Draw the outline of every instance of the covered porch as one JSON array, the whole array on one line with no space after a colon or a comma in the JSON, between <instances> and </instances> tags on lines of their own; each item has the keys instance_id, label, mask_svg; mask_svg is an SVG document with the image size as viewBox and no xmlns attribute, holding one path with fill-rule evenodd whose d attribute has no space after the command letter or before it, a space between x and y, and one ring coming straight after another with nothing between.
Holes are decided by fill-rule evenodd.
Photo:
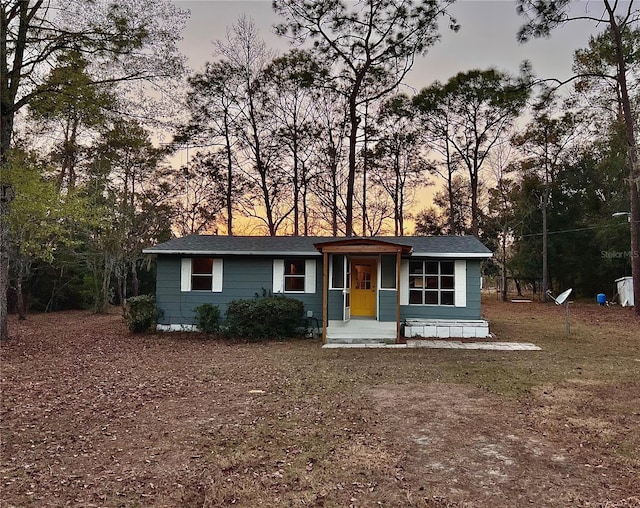
<instances>
[{"instance_id":1,"label":"covered porch","mask_svg":"<svg viewBox=\"0 0 640 508\"><path fill-rule=\"evenodd\" d=\"M411 246L370 238L349 238L335 241L319 243L314 246L323 254L323 270L322 331L323 343L361 343L403 343L400 327L400 304L401 264L403 255L408 256L413 251Z\"/></svg>"}]
</instances>

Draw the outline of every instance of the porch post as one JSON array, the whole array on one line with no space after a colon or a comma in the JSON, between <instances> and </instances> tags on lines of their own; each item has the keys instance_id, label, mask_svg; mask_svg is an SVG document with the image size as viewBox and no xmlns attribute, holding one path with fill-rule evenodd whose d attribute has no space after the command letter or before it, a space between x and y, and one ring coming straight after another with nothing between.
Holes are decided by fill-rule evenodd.
<instances>
[{"instance_id":1,"label":"porch post","mask_svg":"<svg viewBox=\"0 0 640 508\"><path fill-rule=\"evenodd\" d=\"M322 341L324 345L326 341L328 318L328 256L327 252L323 250L323 292L322 315L322 321L323 325L322 334Z\"/></svg>"},{"instance_id":2,"label":"porch post","mask_svg":"<svg viewBox=\"0 0 640 508\"><path fill-rule=\"evenodd\" d=\"M396 302L396 343L401 343L402 339L400 335L401 331L400 320L400 286L401 258L401 251L399 248L396 252L396 271L397 275L396 288L397 297Z\"/></svg>"}]
</instances>

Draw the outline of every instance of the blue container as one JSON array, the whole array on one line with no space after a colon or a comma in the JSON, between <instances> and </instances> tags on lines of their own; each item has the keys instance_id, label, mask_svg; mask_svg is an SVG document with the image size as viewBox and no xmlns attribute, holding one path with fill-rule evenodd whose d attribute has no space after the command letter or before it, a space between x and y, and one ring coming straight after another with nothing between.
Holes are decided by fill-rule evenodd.
<instances>
[{"instance_id":1,"label":"blue container","mask_svg":"<svg viewBox=\"0 0 640 508\"><path fill-rule=\"evenodd\" d=\"M597 295L597 303L600 305L605 305L606 303L606 295L602 293L598 294Z\"/></svg>"}]
</instances>

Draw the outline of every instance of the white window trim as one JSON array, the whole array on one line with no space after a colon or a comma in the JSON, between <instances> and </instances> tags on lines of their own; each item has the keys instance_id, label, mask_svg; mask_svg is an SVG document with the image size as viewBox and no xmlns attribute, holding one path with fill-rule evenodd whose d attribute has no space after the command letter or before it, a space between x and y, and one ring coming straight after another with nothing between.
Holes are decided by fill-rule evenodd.
<instances>
[{"instance_id":1,"label":"white window trim","mask_svg":"<svg viewBox=\"0 0 640 508\"><path fill-rule=\"evenodd\" d=\"M272 290L274 294L284 293L284 259L273 259L273 286Z\"/></svg>"},{"instance_id":2,"label":"white window trim","mask_svg":"<svg viewBox=\"0 0 640 508\"><path fill-rule=\"evenodd\" d=\"M314 294L316 291L316 259L306 259L305 262L305 275L304 292L307 294Z\"/></svg>"},{"instance_id":3,"label":"white window trim","mask_svg":"<svg viewBox=\"0 0 640 508\"><path fill-rule=\"evenodd\" d=\"M181 258L181 292L188 292L192 291L191 282L192 284L192 258ZM212 287L211 292L222 292L223 286L223 260L219 258L213 258L212 271Z\"/></svg>"},{"instance_id":4,"label":"white window trim","mask_svg":"<svg viewBox=\"0 0 640 508\"><path fill-rule=\"evenodd\" d=\"M466 285L467 273L467 264L466 260L456 260L454 267L454 291L455 289L454 298L454 307L466 307L466 297L467 289Z\"/></svg>"},{"instance_id":5,"label":"white window trim","mask_svg":"<svg viewBox=\"0 0 640 508\"><path fill-rule=\"evenodd\" d=\"M400 275L401 290L400 297L400 305L409 305L409 260L404 258L401 262Z\"/></svg>"},{"instance_id":6,"label":"white window trim","mask_svg":"<svg viewBox=\"0 0 640 508\"><path fill-rule=\"evenodd\" d=\"M191 262L191 258L181 258L181 292L187 292L191 291L191 268L192 264Z\"/></svg>"},{"instance_id":7,"label":"white window trim","mask_svg":"<svg viewBox=\"0 0 640 508\"><path fill-rule=\"evenodd\" d=\"M213 271L212 292L223 292L223 259L219 258L213 258Z\"/></svg>"}]
</instances>

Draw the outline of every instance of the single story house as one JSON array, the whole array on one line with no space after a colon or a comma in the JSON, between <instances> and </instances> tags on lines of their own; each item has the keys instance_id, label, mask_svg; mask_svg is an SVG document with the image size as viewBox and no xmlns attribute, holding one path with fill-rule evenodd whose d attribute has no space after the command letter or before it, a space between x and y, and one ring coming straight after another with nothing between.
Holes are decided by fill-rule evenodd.
<instances>
[{"instance_id":1,"label":"single story house","mask_svg":"<svg viewBox=\"0 0 640 508\"><path fill-rule=\"evenodd\" d=\"M324 342L364 342L369 341L402 342L409 337L489 337L488 323L481 318L481 262L493 254L474 236L337 237L276 237L192 235L174 239L143 251L157 257L156 302L162 314L157 325L160 330L195 330L194 308L204 303L216 304L224 317L228 301L253 297L265 291L297 298L303 301L308 324L321 332Z\"/></svg>"}]
</instances>

